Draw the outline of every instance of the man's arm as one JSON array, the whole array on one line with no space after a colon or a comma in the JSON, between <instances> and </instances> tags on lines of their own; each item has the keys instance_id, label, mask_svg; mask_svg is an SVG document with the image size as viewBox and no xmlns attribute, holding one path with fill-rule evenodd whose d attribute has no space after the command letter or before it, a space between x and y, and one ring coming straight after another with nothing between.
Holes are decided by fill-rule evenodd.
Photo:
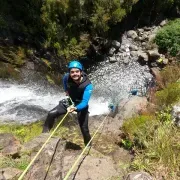
<instances>
[{"instance_id":1,"label":"man's arm","mask_svg":"<svg viewBox=\"0 0 180 180\"><path fill-rule=\"evenodd\" d=\"M79 111L87 107L88 105L89 100L91 96L93 88L93 86L94 85L91 84L87 85L84 91L82 100L76 107L77 111Z\"/></svg>"}]
</instances>

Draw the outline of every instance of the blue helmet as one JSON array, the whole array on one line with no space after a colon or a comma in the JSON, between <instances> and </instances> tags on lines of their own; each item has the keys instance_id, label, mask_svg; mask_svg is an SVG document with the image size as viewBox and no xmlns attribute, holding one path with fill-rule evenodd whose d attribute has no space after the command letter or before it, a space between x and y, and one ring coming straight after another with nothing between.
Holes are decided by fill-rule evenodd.
<instances>
[{"instance_id":1,"label":"blue helmet","mask_svg":"<svg viewBox=\"0 0 180 180\"><path fill-rule=\"evenodd\" d=\"M81 70L82 71L83 70L83 66L82 65L79 61L75 60L71 61L68 65L68 69L70 70L72 68L77 68Z\"/></svg>"}]
</instances>

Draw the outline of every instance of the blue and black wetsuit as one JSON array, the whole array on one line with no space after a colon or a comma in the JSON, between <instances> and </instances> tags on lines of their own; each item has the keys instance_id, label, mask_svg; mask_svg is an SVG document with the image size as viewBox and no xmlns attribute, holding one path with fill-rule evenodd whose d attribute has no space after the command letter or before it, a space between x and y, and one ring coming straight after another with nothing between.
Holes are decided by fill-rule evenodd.
<instances>
[{"instance_id":1,"label":"blue and black wetsuit","mask_svg":"<svg viewBox=\"0 0 180 180\"><path fill-rule=\"evenodd\" d=\"M88 108L88 103L92 93L93 87L93 86L87 76L83 71L82 74L82 81L78 84L75 83L67 73L63 78L63 86L66 93L67 91L72 100L75 104L76 109L77 107L77 112L78 120L84 139L84 143L87 144L91 138L90 133L89 135L88 120L89 115ZM67 110L63 103L60 101L58 106L57 106L49 112L46 120L44 125L43 132L46 132L50 130L53 126L55 119L56 118L63 114L64 114L68 111Z\"/></svg>"}]
</instances>

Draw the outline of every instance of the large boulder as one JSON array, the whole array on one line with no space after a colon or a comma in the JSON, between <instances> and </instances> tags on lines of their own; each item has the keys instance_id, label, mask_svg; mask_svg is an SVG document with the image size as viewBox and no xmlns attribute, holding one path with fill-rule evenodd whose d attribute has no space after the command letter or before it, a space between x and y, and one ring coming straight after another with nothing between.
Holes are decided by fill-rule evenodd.
<instances>
[{"instance_id":1,"label":"large boulder","mask_svg":"<svg viewBox=\"0 0 180 180\"><path fill-rule=\"evenodd\" d=\"M110 157L105 156L97 151L91 148L90 151L90 153L85 153L83 157L85 158L81 158L80 168L76 167L71 174L69 178L69 179L86 180L97 180L110 179L115 176L119 176L119 173L118 173L112 160ZM64 173L62 174L63 178L64 178L67 173L74 163L77 158L78 155L75 156L71 154L72 155L66 156L65 156L64 160L63 171Z\"/></svg>"},{"instance_id":2,"label":"large boulder","mask_svg":"<svg viewBox=\"0 0 180 180\"><path fill-rule=\"evenodd\" d=\"M120 104L118 108L118 115L117 113L116 118L125 119L133 117L135 115L137 115L141 113L142 112L146 111L147 104L148 102L146 97L145 97L134 96L129 99L124 99Z\"/></svg>"},{"instance_id":3,"label":"large boulder","mask_svg":"<svg viewBox=\"0 0 180 180\"><path fill-rule=\"evenodd\" d=\"M55 180L60 179L60 175L62 172L62 164L63 160L62 159L64 155L64 152L66 143L58 138L52 138L44 148L40 154L36 159L33 165L28 172L25 177L25 180L37 180L35 179L42 180L46 179L48 180L53 179ZM33 152L32 158L33 158L35 154Z\"/></svg>"}]
</instances>

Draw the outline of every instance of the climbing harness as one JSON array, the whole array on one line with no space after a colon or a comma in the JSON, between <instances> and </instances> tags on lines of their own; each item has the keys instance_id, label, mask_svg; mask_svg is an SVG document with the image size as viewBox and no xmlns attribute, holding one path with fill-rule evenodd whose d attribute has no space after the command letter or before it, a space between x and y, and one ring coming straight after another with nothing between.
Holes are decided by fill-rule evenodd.
<instances>
[{"instance_id":1,"label":"climbing harness","mask_svg":"<svg viewBox=\"0 0 180 180\"><path fill-rule=\"evenodd\" d=\"M22 180L22 179L31 166L34 162L45 146L49 141L50 139L54 134L59 127L62 123L66 117L69 113L70 112L67 112L59 123L53 131L45 142L35 156L31 161L24 171L18 179L18 180Z\"/></svg>"},{"instance_id":2,"label":"climbing harness","mask_svg":"<svg viewBox=\"0 0 180 180\"><path fill-rule=\"evenodd\" d=\"M74 102L72 100L70 96L68 96L68 97L61 100L59 101L67 108L70 106L74 106Z\"/></svg>"}]
</instances>

